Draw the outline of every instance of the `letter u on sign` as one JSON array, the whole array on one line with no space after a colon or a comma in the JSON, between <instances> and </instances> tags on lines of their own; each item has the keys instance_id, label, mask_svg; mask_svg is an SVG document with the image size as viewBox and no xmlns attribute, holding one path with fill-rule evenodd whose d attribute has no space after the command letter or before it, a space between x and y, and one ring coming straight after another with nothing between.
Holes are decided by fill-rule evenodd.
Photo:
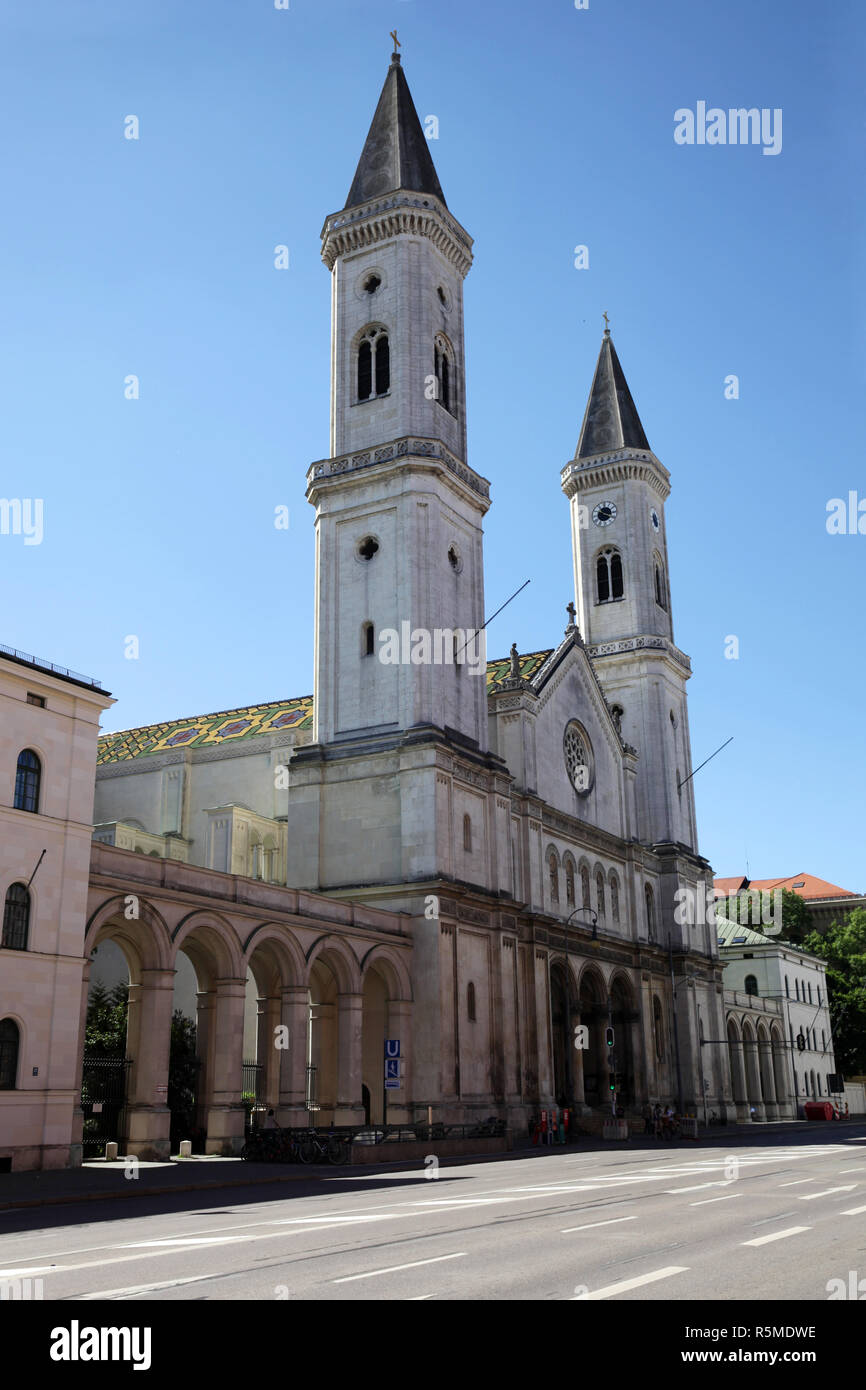
<instances>
[{"instance_id":1,"label":"letter u on sign","mask_svg":"<svg viewBox=\"0 0 866 1390\"><path fill-rule=\"evenodd\" d=\"M400 1039L386 1039L384 1043L384 1052L386 1058L396 1058L400 1056Z\"/></svg>"}]
</instances>

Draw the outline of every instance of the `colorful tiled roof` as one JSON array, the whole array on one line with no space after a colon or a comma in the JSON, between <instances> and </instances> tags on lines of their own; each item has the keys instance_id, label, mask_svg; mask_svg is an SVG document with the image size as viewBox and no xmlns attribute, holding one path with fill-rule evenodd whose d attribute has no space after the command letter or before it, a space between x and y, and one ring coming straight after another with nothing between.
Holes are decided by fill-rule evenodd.
<instances>
[{"instance_id":1,"label":"colorful tiled roof","mask_svg":"<svg viewBox=\"0 0 866 1390\"><path fill-rule=\"evenodd\" d=\"M164 722L102 736L99 740L98 763L102 765L153 755L178 748L225 744L264 735L285 729L310 730L313 722L313 696L307 696ZM528 679L534 676L552 652L546 650L520 656L520 675ZM487 687L510 674L510 657L490 661L487 666Z\"/></svg>"}]
</instances>

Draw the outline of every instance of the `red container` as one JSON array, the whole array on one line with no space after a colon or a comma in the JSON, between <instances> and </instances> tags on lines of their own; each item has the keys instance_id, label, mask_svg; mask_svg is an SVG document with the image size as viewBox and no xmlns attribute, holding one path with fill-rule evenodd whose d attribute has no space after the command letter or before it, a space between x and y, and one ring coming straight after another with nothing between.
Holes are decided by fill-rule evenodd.
<instances>
[{"instance_id":1,"label":"red container","mask_svg":"<svg viewBox=\"0 0 866 1390\"><path fill-rule=\"evenodd\" d=\"M834 1117L834 1112L833 1105L829 1102L805 1102L804 1109L806 1120L832 1120Z\"/></svg>"}]
</instances>

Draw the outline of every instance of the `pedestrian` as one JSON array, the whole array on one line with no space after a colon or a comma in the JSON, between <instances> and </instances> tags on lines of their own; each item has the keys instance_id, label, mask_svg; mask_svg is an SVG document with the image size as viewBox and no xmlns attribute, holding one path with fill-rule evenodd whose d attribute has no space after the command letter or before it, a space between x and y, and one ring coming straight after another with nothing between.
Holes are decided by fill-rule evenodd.
<instances>
[{"instance_id":1,"label":"pedestrian","mask_svg":"<svg viewBox=\"0 0 866 1390\"><path fill-rule=\"evenodd\" d=\"M263 1127L266 1130L275 1130L279 1128L278 1124L275 1117L275 1113L273 1109L269 1109Z\"/></svg>"},{"instance_id":2,"label":"pedestrian","mask_svg":"<svg viewBox=\"0 0 866 1390\"><path fill-rule=\"evenodd\" d=\"M645 1127L644 1134L653 1134L653 1112L652 1107L648 1101L642 1111Z\"/></svg>"}]
</instances>

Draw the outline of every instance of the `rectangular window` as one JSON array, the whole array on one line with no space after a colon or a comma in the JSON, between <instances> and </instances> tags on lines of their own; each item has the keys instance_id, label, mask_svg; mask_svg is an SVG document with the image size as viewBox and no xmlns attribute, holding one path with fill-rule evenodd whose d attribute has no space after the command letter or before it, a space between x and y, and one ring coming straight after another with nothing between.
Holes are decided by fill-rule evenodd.
<instances>
[{"instance_id":1,"label":"rectangular window","mask_svg":"<svg viewBox=\"0 0 866 1390\"><path fill-rule=\"evenodd\" d=\"M26 701L29 704L44 708L46 707L46 702L45 698L31 692L27 692Z\"/></svg>"}]
</instances>

